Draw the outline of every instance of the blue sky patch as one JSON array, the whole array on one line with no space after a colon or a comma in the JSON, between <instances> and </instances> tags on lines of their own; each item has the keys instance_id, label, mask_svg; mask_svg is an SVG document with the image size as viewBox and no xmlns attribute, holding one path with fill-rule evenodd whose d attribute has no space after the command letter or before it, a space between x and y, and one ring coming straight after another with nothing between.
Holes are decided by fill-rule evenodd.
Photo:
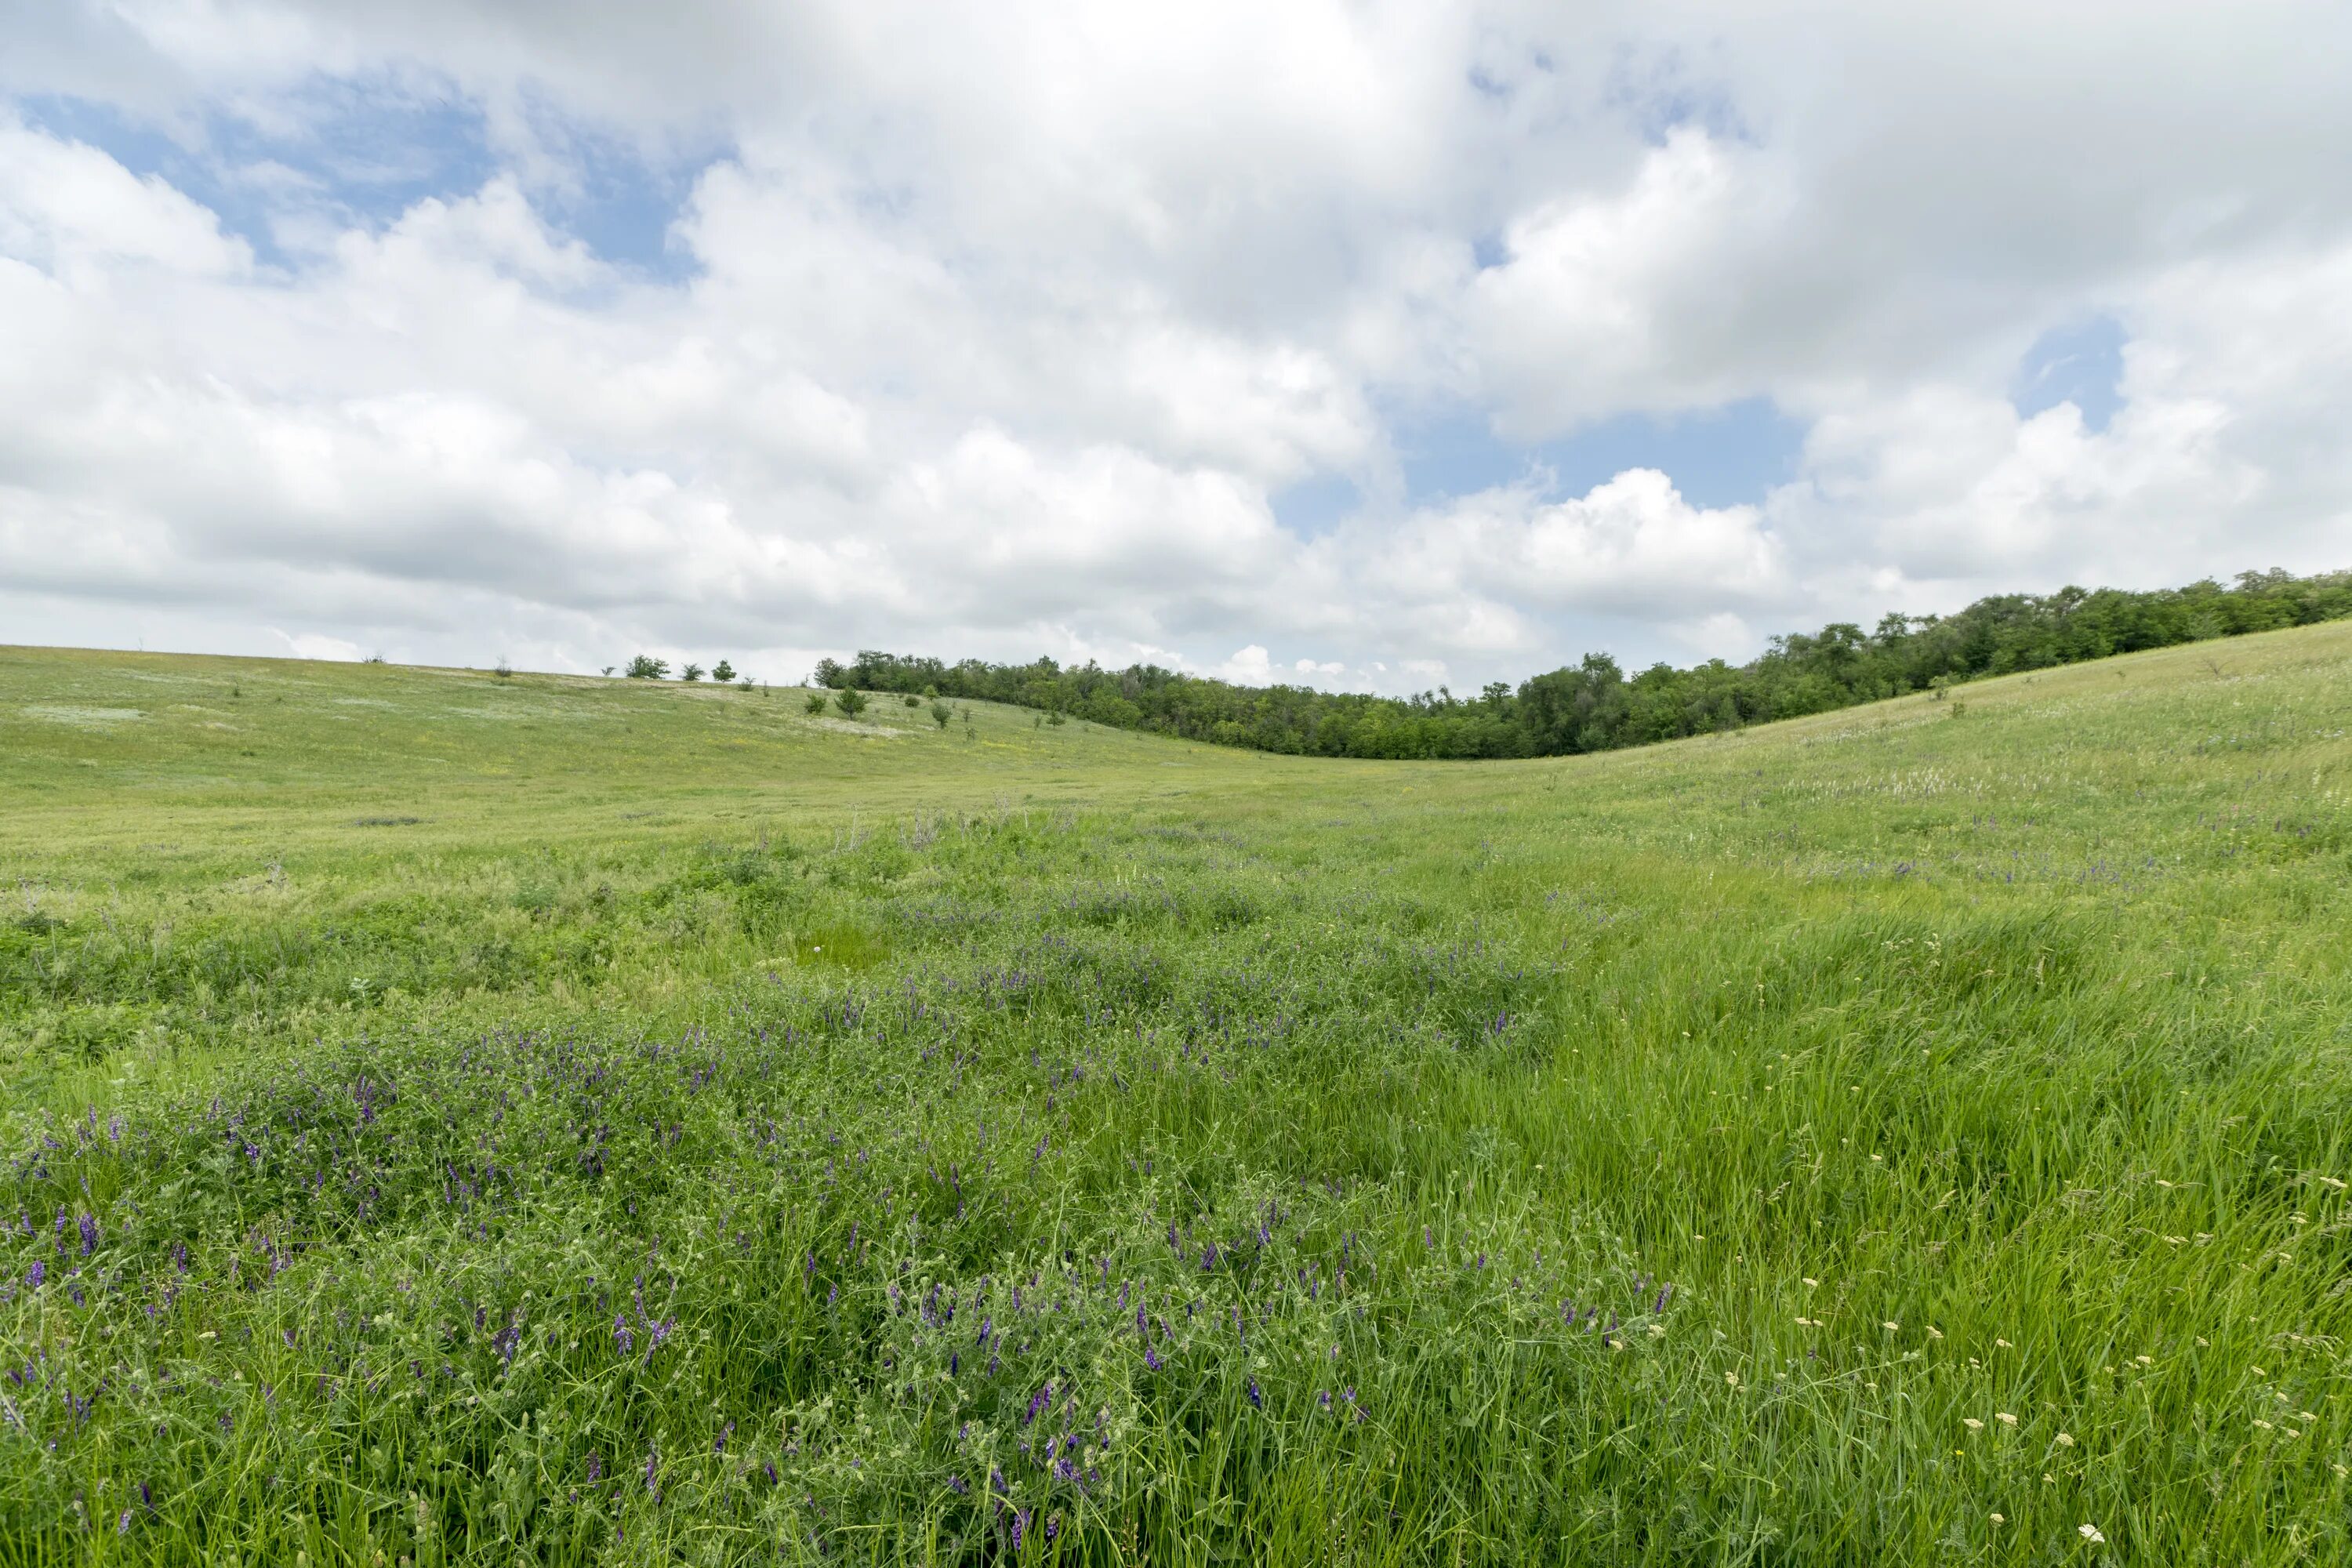
<instances>
[{"instance_id":1,"label":"blue sky patch","mask_svg":"<svg viewBox=\"0 0 2352 1568\"><path fill-rule=\"evenodd\" d=\"M1409 507L1436 506L1454 497L1549 476L1545 493L1555 498L1580 496L1631 468L1651 468L1665 472L1690 503L1706 509L1760 502L1770 488L1793 479L1808 427L1764 398L1672 416L1629 414L1597 422L1570 436L1541 443L1512 443L1495 436L1485 415L1467 408L1438 418L1402 422L1394 433ZM1294 484L1272 497L1276 520L1295 532L1310 538L1325 533L1365 505L1358 486L1343 476L1325 474Z\"/></svg>"},{"instance_id":2,"label":"blue sky patch","mask_svg":"<svg viewBox=\"0 0 2352 1568\"><path fill-rule=\"evenodd\" d=\"M282 245L277 225L288 217L325 214L337 223L380 229L425 199L459 200L473 195L502 170L481 106L458 95L438 95L394 82L320 77L303 88L281 128L268 129L213 109L179 137L104 104L56 94L18 100L27 122L54 135L93 145L141 177L159 176L216 214L225 230L249 242L262 265L291 268L299 260ZM666 245L666 231L691 190L694 178L721 149L710 145L668 160L650 159L626 142L552 118L533 127L562 149L571 178L561 189L531 189L532 202L549 225L579 239L606 261L668 280L689 272L691 258Z\"/></svg>"},{"instance_id":3,"label":"blue sky patch","mask_svg":"<svg viewBox=\"0 0 2352 1568\"><path fill-rule=\"evenodd\" d=\"M2122 402L2119 386L2123 367L2122 352L2128 336L2115 317L2103 314L2042 332L2021 361L2011 398L2021 417L2030 417L2070 400L2080 409L2088 430L2104 433Z\"/></svg>"}]
</instances>

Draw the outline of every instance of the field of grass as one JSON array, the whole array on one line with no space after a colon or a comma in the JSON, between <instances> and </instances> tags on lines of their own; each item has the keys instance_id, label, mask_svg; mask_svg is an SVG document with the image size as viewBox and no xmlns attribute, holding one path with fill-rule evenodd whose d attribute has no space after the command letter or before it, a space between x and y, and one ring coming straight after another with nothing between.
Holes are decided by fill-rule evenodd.
<instances>
[{"instance_id":1,"label":"field of grass","mask_svg":"<svg viewBox=\"0 0 2352 1568\"><path fill-rule=\"evenodd\" d=\"M1642 752L1495 765L1309 762L1182 744L975 706L971 729L878 702L862 723L810 718L796 693L370 667L0 648L0 1563L2328 1563L2352 1551L2352 626L2332 625L2095 663Z\"/></svg>"}]
</instances>

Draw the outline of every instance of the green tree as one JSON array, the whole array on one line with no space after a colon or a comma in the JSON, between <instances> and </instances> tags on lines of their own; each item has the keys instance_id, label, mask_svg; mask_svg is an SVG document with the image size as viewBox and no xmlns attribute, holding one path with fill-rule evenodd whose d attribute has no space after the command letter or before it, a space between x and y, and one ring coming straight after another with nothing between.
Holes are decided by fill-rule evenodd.
<instances>
[{"instance_id":1,"label":"green tree","mask_svg":"<svg viewBox=\"0 0 2352 1568\"><path fill-rule=\"evenodd\" d=\"M952 710L945 700L934 700L929 706L929 711L938 728L944 731L948 725L952 715Z\"/></svg>"},{"instance_id":2,"label":"green tree","mask_svg":"<svg viewBox=\"0 0 2352 1568\"><path fill-rule=\"evenodd\" d=\"M704 672L702 667L693 663L687 663L680 668L680 679L688 682L696 682L700 680Z\"/></svg>"},{"instance_id":3,"label":"green tree","mask_svg":"<svg viewBox=\"0 0 2352 1568\"><path fill-rule=\"evenodd\" d=\"M670 667L667 661L643 653L633 658L626 668L625 674L628 679L659 679L667 677Z\"/></svg>"},{"instance_id":4,"label":"green tree","mask_svg":"<svg viewBox=\"0 0 2352 1568\"><path fill-rule=\"evenodd\" d=\"M824 691L812 691L806 697L804 702L805 711L813 715L823 714L827 705L827 699Z\"/></svg>"},{"instance_id":5,"label":"green tree","mask_svg":"<svg viewBox=\"0 0 2352 1568\"><path fill-rule=\"evenodd\" d=\"M729 660L722 658L711 669L710 674L713 680L723 683L734 681L737 678L736 671Z\"/></svg>"},{"instance_id":6,"label":"green tree","mask_svg":"<svg viewBox=\"0 0 2352 1568\"><path fill-rule=\"evenodd\" d=\"M835 703L845 716L855 718L863 712L868 702L865 694L853 689L845 689L835 693L834 699Z\"/></svg>"}]
</instances>

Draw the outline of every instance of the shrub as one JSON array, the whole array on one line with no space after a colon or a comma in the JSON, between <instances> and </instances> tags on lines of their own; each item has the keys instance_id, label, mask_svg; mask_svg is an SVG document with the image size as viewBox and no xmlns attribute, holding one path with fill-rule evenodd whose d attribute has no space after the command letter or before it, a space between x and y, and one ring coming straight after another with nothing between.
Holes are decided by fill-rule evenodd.
<instances>
[{"instance_id":1,"label":"shrub","mask_svg":"<svg viewBox=\"0 0 2352 1568\"><path fill-rule=\"evenodd\" d=\"M747 691L753 689L754 680L749 676L743 676L737 682L739 690Z\"/></svg>"},{"instance_id":2,"label":"shrub","mask_svg":"<svg viewBox=\"0 0 2352 1568\"><path fill-rule=\"evenodd\" d=\"M948 725L952 715L952 710L945 701L935 699L930 704L929 711L938 728L943 731Z\"/></svg>"},{"instance_id":3,"label":"shrub","mask_svg":"<svg viewBox=\"0 0 2352 1568\"><path fill-rule=\"evenodd\" d=\"M509 663L503 656L494 667L492 672L498 679L510 679L514 672Z\"/></svg>"},{"instance_id":4,"label":"shrub","mask_svg":"<svg viewBox=\"0 0 2352 1568\"><path fill-rule=\"evenodd\" d=\"M843 715L854 718L862 713L867 704L867 698L862 693L853 689L836 692L834 700Z\"/></svg>"},{"instance_id":5,"label":"shrub","mask_svg":"<svg viewBox=\"0 0 2352 1568\"><path fill-rule=\"evenodd\" d=\"M813 715L823 714L827 705L826 695L822 691L812 691L805 698L804 706L806 712Z\"/></svg>"},{"instance_id":6,"label":"shrub","mask_svg":"<svg viewBox=\"0 0 2352 1568\"><path fill-rule=\"evenodd\" d=\"M904 705L908 708L912 709L920 706L921 700L919 696L912 694L907 694L904 698Z\"/></svg>"},{"instance_id":7,"label":"shrub","mask_svg":"<svg viewBox=\"0 0 2352 1568\"><path fill-rule=\"evenodd\" d=\"M688 682L696 682L700 680L704 672L702 667L693 663L687 663L680 668L680 679Z\"/></svg>"},{"instance_id":8,"label":"shrub","mask_svg":"<svg viewBox=\"0 0 2352 1568\"><path fill-rule=\"evenodd\" d=\"M640 653L632 658L625 670L625 677L635 679L658 679L666 678L670 668L667 661Z\"/></svg>"},{"instance_id":9,"label":"shrub","mask_svg":"<svg viewBox=\"0 0 2352 1568\"><path fill-rule=\"evenodd\" d=\"M730 682L737 679L737 673L730 661L723 658L712 667L710 673L712 679L719 682Z\"/></svg>"}]
</instances>

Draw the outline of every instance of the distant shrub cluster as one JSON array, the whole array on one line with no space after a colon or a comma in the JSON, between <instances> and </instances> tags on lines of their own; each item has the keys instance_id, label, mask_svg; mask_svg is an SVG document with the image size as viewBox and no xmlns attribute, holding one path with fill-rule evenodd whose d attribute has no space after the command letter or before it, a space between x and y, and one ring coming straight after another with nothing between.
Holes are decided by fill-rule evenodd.
<instances>
[{"instance_id":1,"label":"distant shrub cluster","mask_svg":"<svg viewBox=\"0 0 2352 1568\"><path fill-rule=\"evenodd\" d=\"M1738 667L1719 659L1682 669L1662 662L1629 677L1604 653L1511 687L1499 681L1469 698L1442 689L1402 700L1293 687L1247 688L1141 664L1114 672L1092 664L1065 668L1050 658L1018 666L860 652L853 664L821 660L815 680L824 687L1002 701L1120 727L1278 752L1337 756L1436 759L1554 755L1613 749L1819 712L1986 676L2052 667L2116 654L2352 616L2352 572L2303 577L2277 571L2243 574L2229 587L2209 579L2182 588L2141 592L2068 587L2048 595L2010 595L1984 598L1951 616L1886 615L1871 632L1852 622L1773 638L1767 653Z\"/></svg>"}]
</instances>

